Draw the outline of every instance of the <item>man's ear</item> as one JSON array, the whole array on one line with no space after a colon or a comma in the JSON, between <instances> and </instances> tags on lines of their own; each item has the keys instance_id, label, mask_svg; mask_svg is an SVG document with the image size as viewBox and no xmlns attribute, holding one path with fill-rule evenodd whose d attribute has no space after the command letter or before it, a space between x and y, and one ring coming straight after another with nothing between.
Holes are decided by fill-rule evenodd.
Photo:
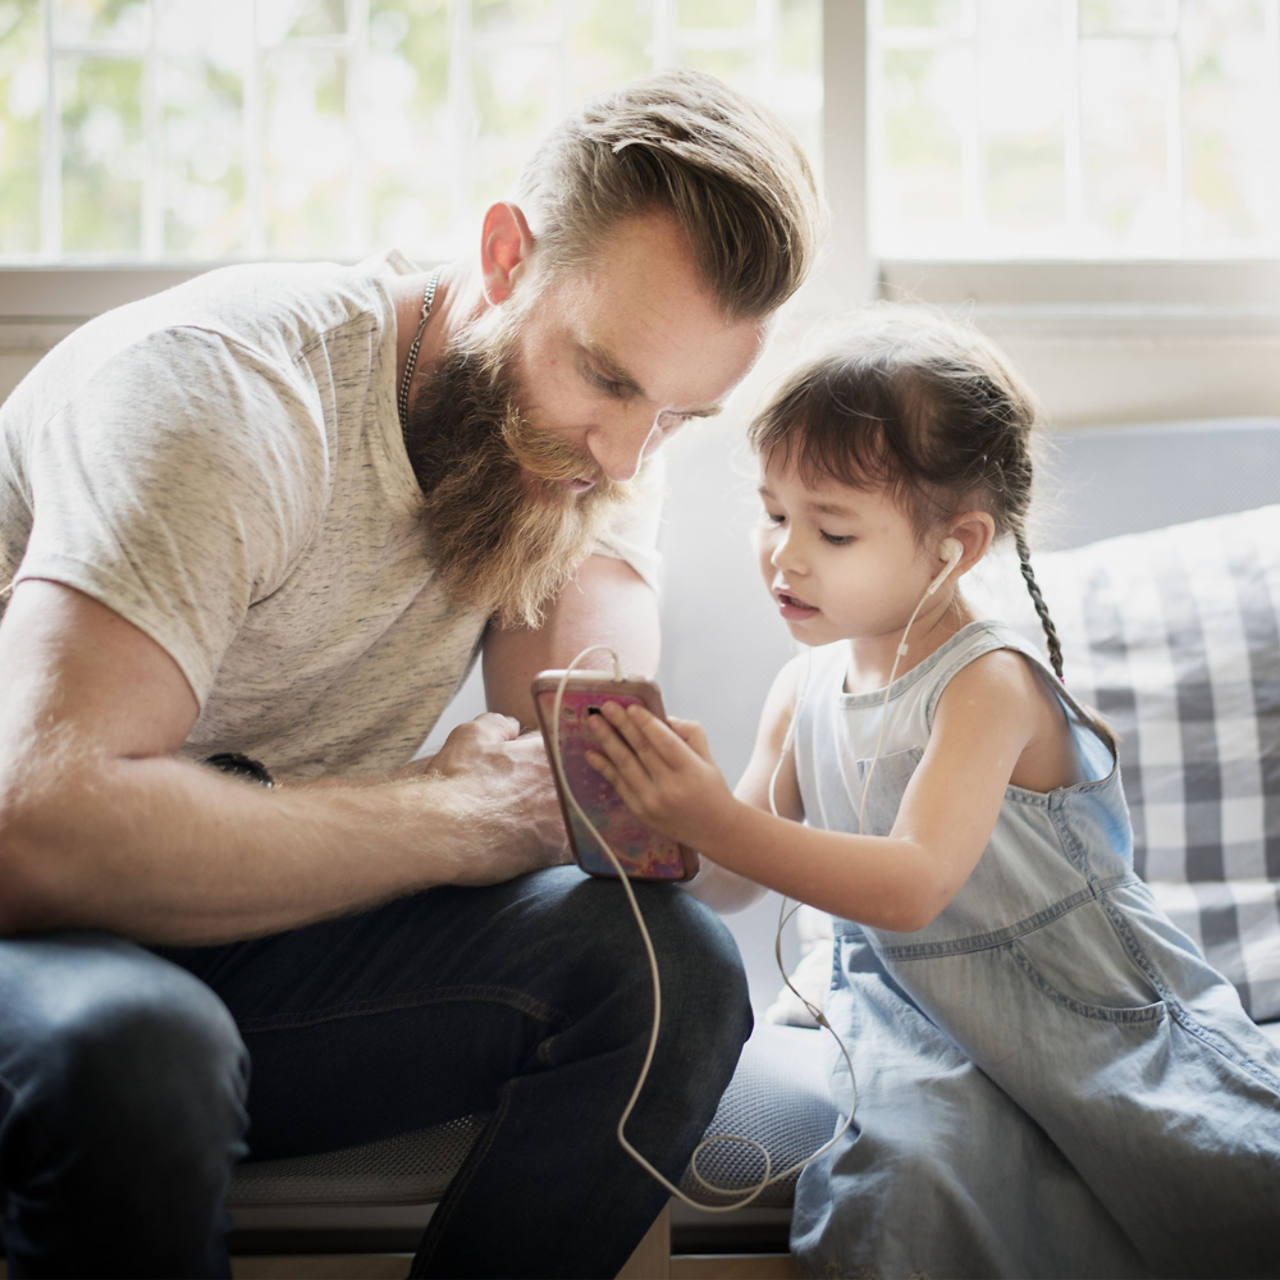
<instances>
[{"instance_id":1,"label":"man's ear","mask_svg":"<svg viewBox=\"0 0 1280 1280\"><path fill-rule=\"evenodd\" d=\"M498 202L489 207L484 216L480 251L483 292L489 305L499 305L508 299L534 247L535 240L524 215L518 206L508 202Z\"/></svg>"}]
</instances>

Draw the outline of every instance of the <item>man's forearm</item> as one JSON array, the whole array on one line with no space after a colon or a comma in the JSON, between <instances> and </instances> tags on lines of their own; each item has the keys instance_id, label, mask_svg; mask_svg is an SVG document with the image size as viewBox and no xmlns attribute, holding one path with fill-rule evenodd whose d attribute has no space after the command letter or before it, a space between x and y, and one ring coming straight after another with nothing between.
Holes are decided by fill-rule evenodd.
<instances>
[{"instance_id":1,"label":"man's forearm","mask_svg":"<svg viewBox=\"0 0 1280 1280\"><path fill-rule=\"evenodd\" d=\"M154 943L201 943L244 938L303 924L425 887L476 876L501 832L478 818L476 792L466 779L428 775L375 782L330 781L269 790L172 757L68 767L44 796L28 798L20 817L6 824L0 864L5 872L0 890L0 933L67 927L99 927Z\"/></svg>"}]
</instances>

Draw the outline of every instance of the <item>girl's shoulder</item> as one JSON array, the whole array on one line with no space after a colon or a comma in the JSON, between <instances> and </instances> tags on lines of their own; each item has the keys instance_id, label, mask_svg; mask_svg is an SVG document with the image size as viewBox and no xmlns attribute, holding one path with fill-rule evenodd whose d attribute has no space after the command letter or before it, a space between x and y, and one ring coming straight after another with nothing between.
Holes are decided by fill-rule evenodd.
<instances>
[{"instance_id":1,"label":"girl's shoulder","mask_svg":"<svg viewBox=\"0 0 1280 1280\"><path fill-rule=\"evenodd\" d=\"M1011 765L1010 784L1040 794L1086 780L1088 776L1066 711L1072 701L1055 677L1032 651L1020 646L988 648L959 669L937 694L933 723L940 733L954 732L970 740L979 735L988 749L997 750L1001 741L1017 754Z\"/></svg>"},{"instance_id":2,"label":"girl's shoulder","mask_svg":"<svg viewBox=\"0 0 1280 1280\"><path fill-rule=\"evenodd\" d=\"M917 671L923 677L926 719L931 725L938 703L947 691L959 688L975 695L1001 697L1020 690L1029 696L1036 690L1036 681L1053 683L1055 679L1031 643L1013 628L999 621L982 619L966 624L920 665Z\"/></svg>"}]
</instances>

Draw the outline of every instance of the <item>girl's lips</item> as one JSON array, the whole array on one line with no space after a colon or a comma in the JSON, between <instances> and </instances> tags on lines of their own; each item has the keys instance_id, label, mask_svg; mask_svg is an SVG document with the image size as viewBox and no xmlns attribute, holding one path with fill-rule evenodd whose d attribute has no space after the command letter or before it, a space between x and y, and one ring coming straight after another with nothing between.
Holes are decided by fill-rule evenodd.
<instances>
[{"instance_id":1,"label":"girl's lips","mask_svg":"<svg viewBox=\"0 0 1280 1280\"><path fill-rule=\"evenodd\" d=\"M817 608L784 591L774 591L775 597L778 603L780 612L783 618L789 621L810 619L819 612Z\"/></svg>"},{"instance_id":2,"label":"girl's lips","mask_svg":"<svg viewBox=\"0 0 1280 1280\"><path fill-rule=\"evenodd\" d=\"M572 492L578 493L585 492L593 488L596 482L592 479L586 478L578 478L570 481L564 482L565 487Z\"/></svg>"}]
</instances>

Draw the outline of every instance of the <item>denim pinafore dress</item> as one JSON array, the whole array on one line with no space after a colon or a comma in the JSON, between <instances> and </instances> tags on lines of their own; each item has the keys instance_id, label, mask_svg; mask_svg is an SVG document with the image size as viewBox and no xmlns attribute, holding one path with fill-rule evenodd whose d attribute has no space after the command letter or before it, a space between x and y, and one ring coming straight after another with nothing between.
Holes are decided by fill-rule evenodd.
<instances>
[{"instance_id":1,"label":"denim pinafore dress","mask_svg":"<svg viewBox=\"0 0 1280 1280\"><path fill-rule=\"evenodd\" d=\"M1007 647L1025 655L1062 703L1089 780L1043 794L1009 786L990 842L966 884L935 921L915 933L895 933L837 920L828 1019L851 1053L858 1090L854 1122L837 1145L799 1175L791 1244L802 1275L912 1278L1280 1276L1280 1053L1245 1015L1234 989L1164 915L1132 869L1131 831L1114 756L1087 716L1017 632L982 621L966 627L891 687L885 736L867 802L868 833L887 834L928 737L937 700L954 674L986 652ZM880 728L884 693L844 694L848 649L840 643L816 651L797 715L796 759L807 824L855 832L863 782ZM848 1071L838 1058L831 1081L836 1104L848 1111Z\"/></svg>"}]
</instances>

